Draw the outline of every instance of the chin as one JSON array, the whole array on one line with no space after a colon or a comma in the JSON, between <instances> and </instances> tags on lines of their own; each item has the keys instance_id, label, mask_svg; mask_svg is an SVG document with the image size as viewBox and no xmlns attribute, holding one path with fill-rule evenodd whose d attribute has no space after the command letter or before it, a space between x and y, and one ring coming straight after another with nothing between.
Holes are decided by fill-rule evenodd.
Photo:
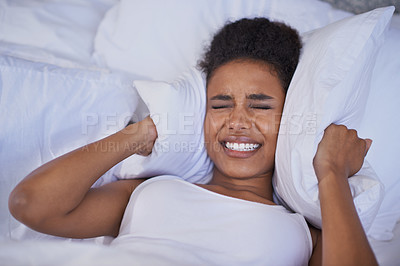
<instances>
[{"instance_id":1,"label":"chin","mask_svg":"<svg viewBox=\"0 0 400 266\"><path fill-rule=\"evenodd\" d=\"M237 167L229 167L229 169L218 169L220 173L221 173L226 176L229 177L237 179L247 179L264 175L268 173L268 171L267 170L261 171L253 171L255 170L254 168L242 167L238 167L237 163L236 166Z\"/></svg>"}]
</instances>

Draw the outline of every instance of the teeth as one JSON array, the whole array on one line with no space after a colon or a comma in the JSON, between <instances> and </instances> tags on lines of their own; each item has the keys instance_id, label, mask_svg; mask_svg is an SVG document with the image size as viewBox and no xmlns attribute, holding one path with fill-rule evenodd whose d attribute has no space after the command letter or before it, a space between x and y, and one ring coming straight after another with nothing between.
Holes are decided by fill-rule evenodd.
<instances>
[{"instance_id":1,"label":"teeth","mask_svg":"<svg viewBox=\"0 0 400 266\"><path fill-rule=\"evenodd\" d=\"M241 143L234 143L226 142L225 145L225 147L231 150L240 151L251 151L257 149L259 146L259 144Z\"/></svg>"}]
</instances>

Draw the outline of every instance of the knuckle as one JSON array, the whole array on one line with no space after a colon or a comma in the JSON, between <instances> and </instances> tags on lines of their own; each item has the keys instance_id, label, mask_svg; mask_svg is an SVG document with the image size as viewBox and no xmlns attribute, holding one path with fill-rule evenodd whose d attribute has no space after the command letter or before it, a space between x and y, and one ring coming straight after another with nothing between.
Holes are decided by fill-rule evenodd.
<instances>
[{"instance_id":1,"label":"knuckle","mask_svg":"<svg viewBox=\"0 0 400 266\"><path fill-rule=\"evenodd\" d=\"M340 125L336 124L331 124L327 129L334 132L339 132L347 130L347 127L343 125L339 124Z\"/></svg>"},{"instance_id":2,"label":"knuckle","mask_svg":"<svg viewBox=\"0 0 400 266\"><path fill-rule=\"evenodd\" d=\"M348 131L351 137L356 138L358 138L358 135L356 130L355 129L352 129L348 130Z\"/></svg>"}]
</instances>

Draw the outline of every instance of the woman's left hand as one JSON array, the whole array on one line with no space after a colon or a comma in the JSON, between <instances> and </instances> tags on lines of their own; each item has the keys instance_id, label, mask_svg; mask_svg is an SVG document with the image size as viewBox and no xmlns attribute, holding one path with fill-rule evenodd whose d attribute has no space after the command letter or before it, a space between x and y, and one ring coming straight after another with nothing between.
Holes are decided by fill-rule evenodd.
<instances>
[{"instance_id":1,"label":"woman's left hand","mask_svg":"<svg viewBox=\"0 0 400 266\"><path fill-rule=\"evenodd\" d=\"M313 161L313 166L319 182L325 177L331 174L348 177L352 176L358 172L362 166L365 157L372 143L372 140L359 138L356 131L352 129L348 129L346 126L332 124L326 128L322 139L318 146L316 154Z\"/></svg>"},{"instance_id":2,"label":"woman's left hand","mask_svg":"<svg viewBox=\"0 0 400 266\"><path fill-rule=\"evenodd\" d=\"M313 161L314 168L318 181L319 197L321 209L322 227L322 237L317 241L310 264L316 263L318 265L378 265L359 218L354 203L352 194L347 179L357 173L363 165L364 159L371 145L372 140L359 138L356 131L348 128L346 126L332 124L325 129L324 135L319 145Z\"/></svg>"}]
</instances>

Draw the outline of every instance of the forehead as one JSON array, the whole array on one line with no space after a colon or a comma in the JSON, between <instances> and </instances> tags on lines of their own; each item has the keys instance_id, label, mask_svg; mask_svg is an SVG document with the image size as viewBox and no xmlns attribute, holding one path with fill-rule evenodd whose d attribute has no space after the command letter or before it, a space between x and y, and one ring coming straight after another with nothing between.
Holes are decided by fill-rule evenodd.
<instances>
[{"instance_id":1,"label":"forehead","mask_svg":"<svg viewBox=\"0 0 400 266\"><path fill-rule=\"evenodd\" d=\"M278 95L285 94L277 74L272 70L270 66L265 63L258 62L253 60L236 60L225 64L217 68L209 80L207 86L207 96L210 98L218 94L225 94L234 96L254 94L255 93L262 93L270 95Z\"/></svg>"}]
</instances>

